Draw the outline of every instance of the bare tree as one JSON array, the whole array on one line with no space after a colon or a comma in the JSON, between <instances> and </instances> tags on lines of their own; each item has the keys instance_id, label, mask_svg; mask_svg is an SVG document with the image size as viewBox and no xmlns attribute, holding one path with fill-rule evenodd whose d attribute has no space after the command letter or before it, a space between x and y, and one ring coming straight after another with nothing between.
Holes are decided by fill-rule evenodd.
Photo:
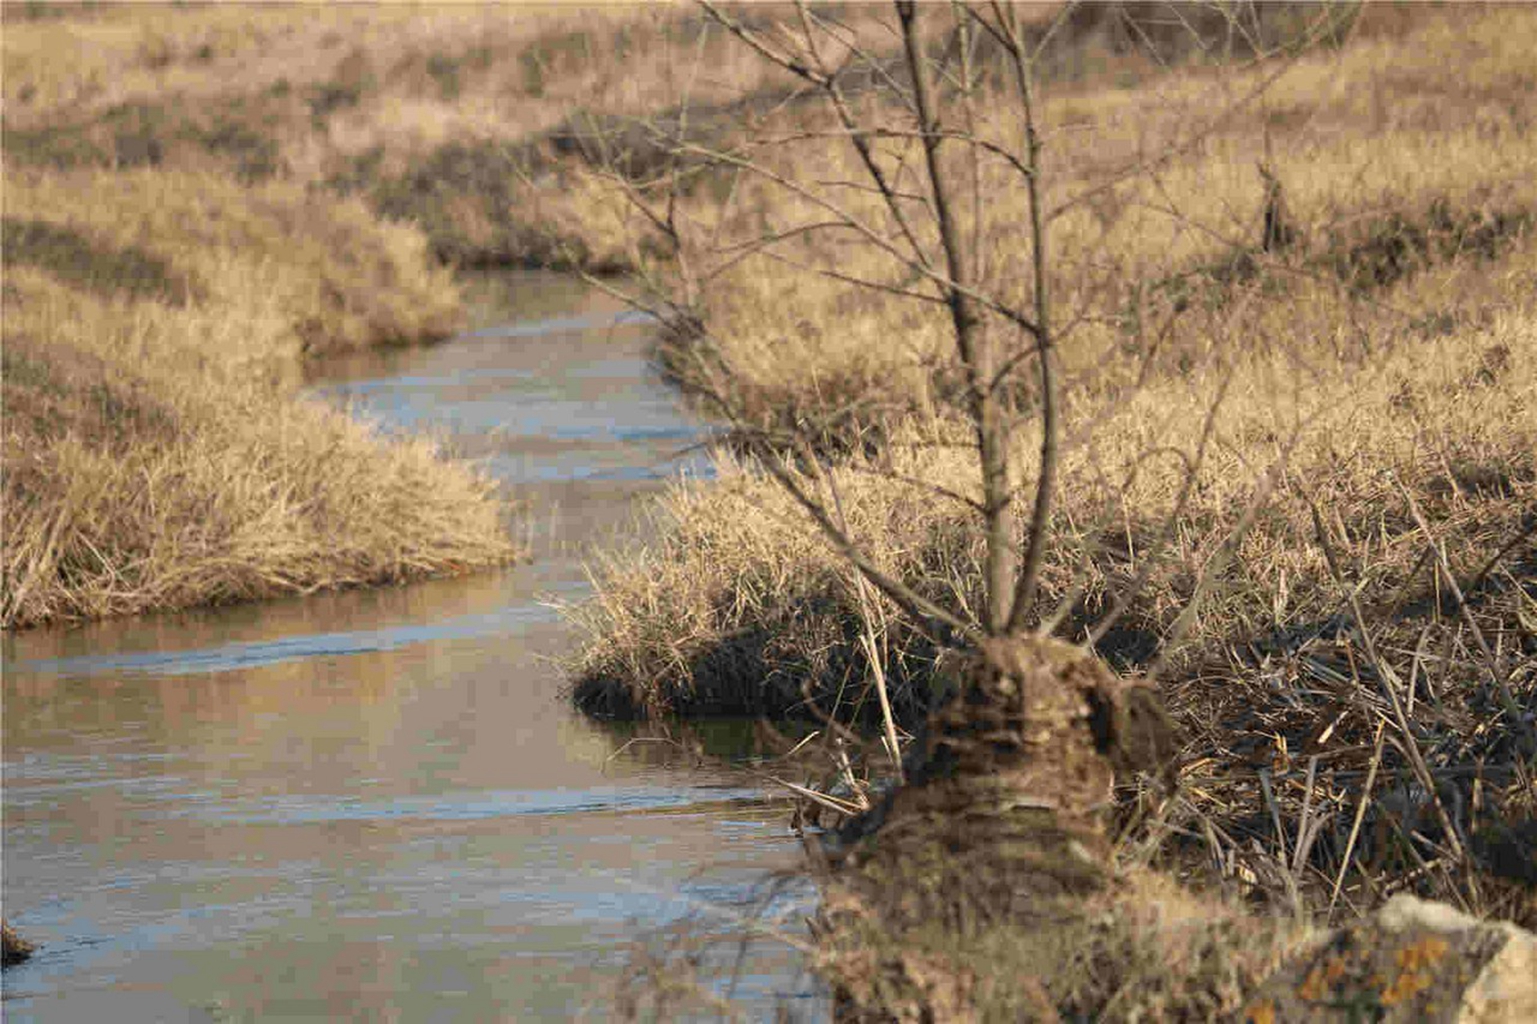
<instances>
[{"instance_id":1,"label":"bare tree","mask_svg":"<svg viewBox=\"0 0 1537 1024\"><path fill-rule=\"evenodd\" d=\"M1312 42L1339 39L1350 6L1292 7L1293 33L1270 41L1259 4L1066 4L1049 13L1000 3L896 4L885 28L856 30L836 11L804 5L776 16L705 2L703 20L794 81L767 101L738 108L743 123L722 131L719 112L680 110L639 125L650 174L612 173L651 241L637 252L642 288L622 297L653 314L669 334L668 367L847 561L866 626L857 640L870 664L891 751L899 739L877 647L891 609L945 649L954 699L931 713L901 767L906 780L842 831L872 880L906 878L900 862L944 863L945 899L892 909L944 915L961 903L983 912L1034 914L1030 901L1093 891L1110 876L1105 816L1115 783L1170 762L1172 729L1154 680L1237 561L1241 543L1282 480L1305 419L1273 431L1267 458L1242 462L1252 492L1209 516L1221 525L1178 556L1191 579L1139 678L1119 678L1091 652L1129 612L1186 530L1208 456L1238 448L1217 424L1231 378L1218 371L1182 447L1153 442L1121 464L1100 466L1089 442L1106 405L1078 400L1101 370L1128 400L1168 364L1159 348L1175 327L1208 343L1207 356L1221 368L1249 305L1263 308L1265 275L1318 275L1315 225L1296 220L1267 128L1241 121ZM897 467L880 417L900 396L820 394L810 405L764 408L714 297L748 265L784 269L888 309L909 311L944 347L945 430L899 443L963 446L975 472L964 487ZM1165 130L1113 139L1097 154L1042 92L1055 38L1090 31L1165 61L1184 38L1207 60L1202 74L1153 78ZM874 537L859 532L848 499L855 473L875 473L966 511L981 548L966 588L893 572ZM1202 829L1217 861L1278 865L1267 884L1299 911L1324 816L1315 805L1315 764L1309 765L1296 827L1283 824L1284 795L1258 770L1275 856L1244 835L1222 835L1195 801L1147 786L1144 822L1169 812ZM1138 517L1135 554L1090 616L1078 613L1089 571L1064 585L1064 562L1091 563L1100 524L1062 523L1092 505L1075 490L1087 478L1112 500L1151 462L1165 457L1177 465L1167 507ZM1364 721L1373 701L1436 813L1446 863L1471 872L1469 850L1397 688L1350 590L1351 614L1381 695L1350 697ZM1205 241L1191 292L1172 279L1124 272L1105 243L1138 205ZM1171 186L1203 144L1242 137L1233 150L1255 193L1248 205ZM1479 642L1504 717L1520 722L1519 699L1495 653ZM1116 339L1086 371L1080 338L1104 321ZM1342 862L1328 864L1337 899L1369 801L1362 795ZM1320 376L1302 346L1290 358L1299 378ZM1364 790L1370 792L1386 749L1381 728ZM1324 550L1347 530L1318 518ZM1449 564L1437 553L1436 572L1460 595ZM1053 546L1071 533L1084 547L1069 554ZM1343 588L1350 570L1328 555ZM896 329L879 343L904 345ZM1068 180L1064 167L1093 171Z\"/></svg>"},{"instance_id":2,"label":"bare tree","mask_svg":"<svg viewBox=\"0 0 1537 1024\"><path fill-rule=\"evenodd\" d=\"M1063 438L1057 344L1088 315L1080 308L1061 318L1054 301L1053 222L1150 171L1230 122L1274 78L1272 74L1157 152L1133 154L1122 168L1074 191L1052 182L1037 82L1038 68L1053 39L1089 14L1098 29L1122 19L1121 33L1148 43L1159 22L1133 18L1125 10L1067 5L1026 27L1016 6L999 2L939 6L897 1L886 49L876 50L835 16L798 3L793 18L765 22L703 0L706 20L791 76L799 87L777 102L801 110L820 99L829 116L817 127L751 133L728 146L686 108L644 124L652 173L642 178L617 170L634 163L629 152L605 152L617 182L666 256L660 263L642 262L645 290L622 297L656 316L675 339L673 372L709 411L733 424L737 439L798 503L863 578L941 645L971 647L1044 636L1063 619L1066 604L1043 616L1038 606ZM730 270L753 258L788 265L807 275L913 307L945 310L980 479L979 501L945 491L939 499L964 501L973 509L985 540L981 607L976 613L937 602L882 569L842 519L834 470L817 450L826 424L766 418L745 404L733 369L715 356L707 297ZM795 204L806 213L799 222L730 235L728 214L748 178ZM775 164L774 148L808 141L849 155L862 180L824 179ZM1215 9L1225 52L1268 53L1241 5ZM1000 194L1023 198L1021 224L1009 226L1019 259L1002 266L987 248L1001 226L989 208ZM1034 419L1039 436L1033 480L1017 480L1021 430ZM712 223L688 197L707 176L721 193ZM1126 607L1139 578L1094 631L1101 637ZM1206 445L1203 439L1169 526L1182 508ZM852 266L842 258L846 240L867 258ZM1308 32L1336 27L1327 9ZM1200 36L1195 27L1180 23L1173 33ZM1279 183L1266 176L1268 195L1279 196Z\"/></svg>"}]
</instances>

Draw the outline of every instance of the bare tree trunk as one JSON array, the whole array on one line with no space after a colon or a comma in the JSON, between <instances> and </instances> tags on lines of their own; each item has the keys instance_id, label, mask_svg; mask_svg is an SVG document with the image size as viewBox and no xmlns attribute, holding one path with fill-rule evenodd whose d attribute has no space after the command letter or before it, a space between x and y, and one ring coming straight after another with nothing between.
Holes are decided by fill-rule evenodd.
<instances>
[{"instance_id":1,"label":"bare tree trunk","mask_svg":"<svg viewBox=\"0 0 1537 1024\"><path fill-rule=\"evenodd\" d=\"M898 0L896 7L902 29L906 59L913 76L914 95L927 170L946 266L945 296L967 380L981 462L986 553L985 576L986 609L984 631L989 635L1001 635L1008 627L1016 561L1011 515L1012 491L1008 421L999 401L994 351L972 298L971 268L966 263L952 205L952 186L939 158L940 127L928 71L917 30L918 5L912 0Z\"/></svg>"},{"instance_id":2,"label":"bare tree trunk","mask_svg":"<svg viewBox=\"0 0 1537 1024\"><path fill-rule=\"evenodd\" d=\"M1049 257L1041 187L1042 147L1037 124L1031 65L1024 52L1012 6L1006 15L995 6L1000 29L1005 33L1014 65L1026 132L1026 182L1030 220L1035 316L1034 340L1037 348L1040 372L1042 412L1042 434L1040 464L1023 563L1017 579L1013 605L1007 624L1007 633L1018 634L1023 627L1023 618L1034 604L1054 490L1057 465L1058 419L1057 385L1054 372L1054 337L1051 320L1050 290L1047 273Z\"/></svg>"}]
</instances>

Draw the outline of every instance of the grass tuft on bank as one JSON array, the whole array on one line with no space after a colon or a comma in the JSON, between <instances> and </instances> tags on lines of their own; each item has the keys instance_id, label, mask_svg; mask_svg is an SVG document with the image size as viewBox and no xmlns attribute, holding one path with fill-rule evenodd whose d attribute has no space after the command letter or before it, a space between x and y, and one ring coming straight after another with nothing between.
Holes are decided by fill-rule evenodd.
<instances>
[{"instance_id":1,"label":"grass tuft on bank","mask_svg":"<svg viewBox=\"0 0 1537 1024\"><path fill-rule=\"evenodd\" d=\"M1172 549L1161 556L1121 626L1100 643L1102 654L1127 667L1146 661L1194 598L1199 570L1243 515L1259 472L1275 460L1289 424L1309 425L1288 458L1280 492L1247 533L1180 646L1168 654L1189 667L1231 642L1259 641L1338 616L1338 590L1316 536L1310 501L1350 524L1379 519L1385 506L1398 510L1358 554L1381 602L1404 587L1419 597L1426 586L1420 536L1408 514L1400 485L1426 510L1455 567L1470 578L1521 529L1537 495L1537 392L1537 292L1530 287L1537 237L1528 233L1504 260L1442 271L1467 291L1443 306L1424 281L1410 282L1390 302L1425 303L1424 312L1378 323L1370 362L1343 361L1325 376L1297 370L1286 351L1246 353L1236 364L1158 379L1134 395L1108 389L1079 410L1096 427L1069 452L1043 611L1078 590L1074 613L1081 629L1101 617L1119 588L1142 569L1184 482L1174 452L1194 453L1205 427L1206 397L1226 378L1227 396L1213 423L1222 444L1195 480ZM857 639L865 616L851 571L803 522L793 502L752 466L721 455L714 483L681 483L663 500L661 534L650 546L599 564L600 593L580 615L591 638L574 670L578 703L599 713L802 713L858 701L871 676ZM979 486L959 432L937 420L905 427L892 447L877 457L848 456L830 463L850 528L867 539L877 564L931 598L974 608L981 547L965 506L909 485L912 479L974 497ZM915 716L930 705L925 679L936 652L881 609L886 668L899 705ZM1171 452L1162 461L1144 459L1153 443Z\"/></svg>"},{"instance_id":2,"label":"grass tuft on bank","mask_svg":"<svg viewBox=\"0 0 1537 1024\"><path fill-rule=\"evenodd\" d=\"M4 228L4 595L0 618L7 627L27 627L455 573L505 560L514 554L494 486L470 467L446 461L427 440L386 440L342 412L295 395L305 355L444 337L458 320L458 292L449 274L430 265L419 233L379 221L358 202L337 202L285 183L250 187L220 175L141 170L8 174Z\"/></svg>"}]
</instances>

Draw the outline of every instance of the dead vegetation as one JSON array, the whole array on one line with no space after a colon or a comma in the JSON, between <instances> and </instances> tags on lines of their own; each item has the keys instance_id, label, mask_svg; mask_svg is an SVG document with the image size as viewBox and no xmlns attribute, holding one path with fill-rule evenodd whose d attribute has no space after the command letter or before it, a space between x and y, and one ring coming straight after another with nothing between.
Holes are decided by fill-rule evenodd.
<instances>
[{"instance_id":1,"label":"dead vegetation","mask_svg":"<svg viewBox=\"0 0 1537 1024\"><path fill-rule=\"evenodd\" d=\"M672 328L658 360L703 409L735 429L716 483L681 482L664 501L660 539L601 564L574 690L586 709L604 715L802 714L849 742L848 723L883 726L887 743L867 764L843 766L839 807L856 814L829 897L822 966L852 1017L1202 1019L1226 1013L1318 924L1348 920L1400 891L1445 899L1477 913L1532 924L1533 714L1537 652L1537 294L1530 12L1514 6L1317 8L1270 5L1088 5L1023 9L1015 49L960 8L924 12L913 45L934 75L927 116L904 67L902 26L878 9L605 11L600 29L553 9L511 18L464 10L197 11L148 26L115 11L6 29L7 160L56 174L109 165L313 184L419 223L438 255L459 262L546 262L637 271L655 287L642 297ZM11 208L5 232L39 249L6 283L48 296L47 268L65 263L121 278L139 305L173 295L194 309L219 283L146 245ZM1151 675L1174 728L1175 763L1116 756L1113 724L1163 719L1090 694L1156 693L1055 646L1047 669L952 670L991 637L1054 631L1123 672ZM969 770L925 776L927 760L975 721L993 726ZM184 412L106 387L76 409L128 408L147 435ZM1041 94L1022 122L1014 53L1024 41ZM864 780L884 770L932 783L880 797ZM993 685L1083 672L1086 688ZM901 732L919 735L907 766L883 768ZM1034 750L1035 717L1077 746ZM981 393L1012 418L1008 432L982 425ZM90 59L56 62L61 32ZM1009 717L1010 700L1065 703ZM966 310L986 323L968 356ZM935 209L940 180L966 199ZM1045 147L1038 178L1024 121ZM80 44L133 36L137 49Z\"/></svg>"},{"instance_id":2,"label":"dead vegetation","mask_svg":"<svg viewBox=\"0 0 1537 1024\"><path fill-rule=\"evenodd\" d=\"M921 752L951 714L985 725L1002 704L944 666L978 642L958 621L996 638L1022 622L1082 644L1122 670L1155 677L1179 739L1167 783L1090 756L1084 778L1115 789L1078 821L1050 797L1074 775L1072 757L1042 756L1065 777L1034 775L998 791L949 793L953 781L1011 776L993 762L929 779L908 762L886 803L865 810L856 769L825 807L856 815L854 851L830 876L825 968L854 1018L1205 1018L1225 1014L1319 923L1349 920L1403 891L1531 925L1537 633L1536 303L1529 119L1528 13L1491 7L1453 25L1438 8L1239 58L1132 62L1135 88L1113 89L1117 59L1039 100L1033 119L982 70L986 17L956 8L948 47L930 50L946 106L937 159L915 79L892 76L888 92L839 89L882 63L833 17L803 10L773 34L737 33L825 100L771 111L744 141L670 135L700 186L614 174L661 257L637 259L655 289L636 298L672 326L660 358L676 382L735 431L716 484L680 484L665 501L661 539L599 566L599 596L582 614L592 640L574 667L576 700L597 714L804 714L839 736L839 723L890 721L876 763L905 728ZM1006 456L990 448L979 389L1011 417ZM960 340L968 315L1013 360L990 364ZM1000 612L999 565L1036 566ZM1045 138L1049 175L1033 193L1032 131ZM1051 258L1041 269L1036 211L1050 224ZM1039 374L1048 322L1057 380ZM1220 910L1193 921L1185 908L1209 895ZM1056 478L1048 511L1027 502Z\"/></svg>"},{"instance_id":3,"label":"dead vegetation","mask_svg":"<svg viewBox=\"0 0 1537 1024\"><path fill-rule=\"evenodd\" d=\"M179 9L50 8L47 17L13 13L7 18L4 145L9 169L153 168L226 174L251 184L279 178L362 198L380 215L417 222L439 258L461 265L571 265L600 270L632 268L638 256L622 241L635 226L603 186L605 172L617 167L636 180L672 172L680 159L670 141L682 129L691 140L730 148L757 121L810 107L794 76L737 47L692 7L608 8L576 12L555 7L342 9L317 13L268 6ZM1231 58L1290 31L1298 15L1282 5L1258 6L1240 34L1215 10L1192 4L1178 21L1123 5L1089 4L1043 50L1042 78L1072 89L1122 88L1158 73L1160 62ZM879 12L866 6L830 4L823 10L855 29L873 29ZM1396 15L1370 12L1356 31L1372 36L1395 31ZM892 36L873 30L883 68L901 69ZM1050 5L1026 8L1025 33L1041 32L1050 21ZM747 24L773 25L777 14L747 8L737 13ZM719 177L702 173L685 184L713 189ZM983 55L998 65L996 47Z\"/></svg>"},{"instance_id":4,"label":"dead vegetation","mask_svg":"<svg viewBox=\"0 0 1537 1024\"><path fill-rule=\"evenodd\" d=\"M473 469L447 463L425 442L386 443L342 415L294 398L303 359L336 351L441 339L458 325L458 288L417 227L381 218L379 207L320 185L369 145L357 133L415 139L401 99L431 92L442 111L453 105L458 65L437 55L437 45L473 50L469 35L488 20L466 12L334 11L71 7L35 17L7 8L4 41L6 118L5 301L5 626L24 626L455 573L505 560L514 553L493 487ZM490 66L464 51L466 78Z\"/></svg>"},{"instance_id":5,"label":"dead vegetation","mask_svg":"<svg viewBox=\"0 0 1537 1024\"><path fill-rule=\"evenodd\" d=\"M22 627L454 573L503 560L513 553L493 487L473 470L442 460L427 441L385 442L345 414L293 396L306 354L442 337L457 320L457 291L450 277L427 263L421 237L404 227L381 224L359 204L326 200L286 185L242 186L224 177L141 170L6 176L4 366L4 595L0 622Z\"/></svg>"},{"instance_id":6,"label":"dead vegetation","mask_svg":"<svg viewBox=\"0 0 1537 1024\"><path fill-rule=\"evenodd\" d=\"M9 170L153 169L228 175L248 184L278 179L360 199L384 217L417 222L440 259L467 265L577 264L598 269L628 265L611 240L624 232L578 142L589 118L634 117L675 106L686 89L697 101L764 87L775 76L716 38L705 48L715 73L703 82L681 77L700 46L698 13L681 8L566 10L555 8L380 8L308 12L271 6L260 8L71 9L57 18L7 19L4 142Z\"/></svg>"},{"instance_id":7,"label":"dead vegetation","mask_svg":"<svg viewBox=\"0 0 1537 1024\"><path fill-rule=\"evenodd\" d=\"M8 923L0 922L0 952L0 966L7 967L24 962L29 959L35 951L34 944L24 939L12 929Z\"/></svg>"}]
</instances>

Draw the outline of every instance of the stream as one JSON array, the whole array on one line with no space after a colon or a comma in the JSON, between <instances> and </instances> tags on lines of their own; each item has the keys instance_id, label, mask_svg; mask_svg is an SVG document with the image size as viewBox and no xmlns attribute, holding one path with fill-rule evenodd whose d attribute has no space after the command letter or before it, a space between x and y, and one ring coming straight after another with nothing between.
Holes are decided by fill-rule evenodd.
<instances>
[{"instance_id":1,"label":"stream","mask_svg":"<svg viewBox=\"0 0 1537 1024\"><path fill-rule=\"evenodd\" d=\"M606 297L562 276L528 273L470 281L470 328L447 343L334 358L313 368L312 391L394 431L428 432L483 464L509 489L534 556L525 565L456 579L4 635L3 894L6 919L41 948L30 962L4 971L2 1012L7 1021L426 1020L605 1019L640 944L664 949L681 926L695 939L715 935L700 979L745 1018L824 1019L825 1000L791 945L743 927L751 917L799 937L815 894L792 874L802 862L783 801L741 767L753 758L750 723L716 722L692 735L694 750L585 720L570 710L558 661L576 642L556 606L590 594L583 557L632 525L637 501L657 492L671 474L709 471L687 448L703 436L646 368L647 327Z\"/></svg>"}]
</instances>

